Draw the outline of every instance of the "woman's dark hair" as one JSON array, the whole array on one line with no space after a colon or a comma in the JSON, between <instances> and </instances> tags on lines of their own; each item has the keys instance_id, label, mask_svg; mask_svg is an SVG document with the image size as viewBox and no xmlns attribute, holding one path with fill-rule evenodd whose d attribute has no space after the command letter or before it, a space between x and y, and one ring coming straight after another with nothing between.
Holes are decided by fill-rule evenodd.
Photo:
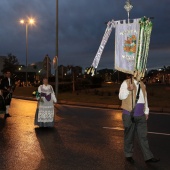
<instances>
[{"instance_id":1,"label":"woman's dark hair","mask_svg":"<svg viewBox=\"0 0 170 170\"><path fill-rule=\"evenodd\" d=\"M49 80L48 79L45 75L44 77L41 77L40 82L40 84L43 84L43 80L45 79Z\"/></svg>"},{"instance_id":2,"label":"woman's dark hair","mask_svg":"<svg viewBox=\"0 0 170 170\"><path fill-rule=\"evenodd\" d=\"M42 79L42 80L47 79L48 81L48 79L45 75Z\"/></svg>"}]
</instances>

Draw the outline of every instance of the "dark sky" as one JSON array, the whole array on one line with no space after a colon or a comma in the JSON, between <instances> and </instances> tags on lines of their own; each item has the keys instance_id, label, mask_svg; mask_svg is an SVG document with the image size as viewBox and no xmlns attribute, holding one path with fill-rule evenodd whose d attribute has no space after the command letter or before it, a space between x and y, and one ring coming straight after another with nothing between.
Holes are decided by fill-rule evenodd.
<instances>
[{"instance_id":1,"label":"dark sky","mask_svg":"<svg viewBox=\"0 0 170 170\"><path fill-rule=\"evenodd\" d=\"M84 68L91 65L99 46L106 27L105 22L113 19L116 20L128 18L125 9L124 11L125 0L59 0L59 64L67 65L70 64L83 66ZM25 64L25 26L20 25L19 21L21 18L34 17L36 20L36 26L29 27L29 63L41 61L47 53L52 59L55 55L55 20L56 0L0 0L0 55L6 55L9 53L16 55L21 63ZM165 65L170 65L170 0L132 0L131 2L134 7L131 13L131 18L138 18L144 16L155 16L153 28L148 63L148 68L161 67ZM115 31L113 30L103 54L98 68L113 68L114 63L114 37Z\"/></svg>"}]
</instances>

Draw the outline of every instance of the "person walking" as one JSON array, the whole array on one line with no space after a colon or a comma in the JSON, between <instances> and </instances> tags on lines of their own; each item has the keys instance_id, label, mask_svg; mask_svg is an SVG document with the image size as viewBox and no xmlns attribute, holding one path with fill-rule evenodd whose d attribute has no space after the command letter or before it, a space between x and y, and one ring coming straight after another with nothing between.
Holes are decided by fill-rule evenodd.
<instances>
[{"instance_id":1,"label":"person walking","mask_svg":"<svg viewBox=\"0 0 170 170\"><path fill-rule=\"evenodd\" d=\"M38 102L36 111L34 124L39 126L40 127L54 127L54 116L55 118L54 111L54 103L58 102L55 96L55 92L54 94L53 88L52 86L48 84L48 80L45 76L45 78L43 78L43 85L41 85L38 87L38 91L37 98Z\"/></svg>"},{"instance_id":2,"label":"person walking","mask_svg":"<svg viewBox=\"0 0 170 170\"><path fill-rule=\"evenodd\" d=\"M7 117L11 117L11 115L9 113L9 108L11 103L12 95L15 89L15 82L11 77L11 73L8 69L8 71L6 71L4 77L1 81L1 86L0 88L2 91L5 102L6 108L6 112L4 118L6 119Z\"/></svg>"},{"instance_id":3,"label":"person walking","mask_svg":"<svg viewBox=\"0 0 170 170\"><path fill-rule=\"evenodd\" d=\"M147 122L149 115L149 111L147 98L147 94L145 86L143 82L138 80L133 77L132 79L126 79L121 85L119 93L119 99L123 101L122 102L121 108L123 109L122 120L123 118L124 132L124 150L125 156L127 161L134 163L133 155L134 143L135 132L137 132L138 137L142 152L146 163L150 163L148 162L155 163L157 162L161 159L156 159L153 155L149 147L149 145L147 135Z\"/></svg>"}]
</instances>

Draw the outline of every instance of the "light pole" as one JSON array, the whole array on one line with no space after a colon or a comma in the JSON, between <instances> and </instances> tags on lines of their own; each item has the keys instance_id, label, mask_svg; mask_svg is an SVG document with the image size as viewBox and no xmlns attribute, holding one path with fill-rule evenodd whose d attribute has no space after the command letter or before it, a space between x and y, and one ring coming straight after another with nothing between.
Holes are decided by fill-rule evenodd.
<instances>
[{"instance_id":1,"label":"light pole","mask_svg":"<svg viewBox=\"0 0 170 170\"><path fill-rule=\"evenodd\" d=\"M26 27L26 86L28 86L28 25L34 25L35 24L35 20L33 18L29 18L25 20L24 19L20 20L20 23L25 25Z\"/></svg>"},{"instance_id":2,"label":"light pole","mask_svg":"<svg viewBox=\"0 0 170 170\"><path fill-rule=\"evenodd\" d=\"M56 98L58 95L58 53L59 55L58 51L59 47L58 49L58 17L59 19L58 14L59 14L58 9L58 0L56 0L56 59L55 74L55 88Z\"/></svg>"}]
</instances>

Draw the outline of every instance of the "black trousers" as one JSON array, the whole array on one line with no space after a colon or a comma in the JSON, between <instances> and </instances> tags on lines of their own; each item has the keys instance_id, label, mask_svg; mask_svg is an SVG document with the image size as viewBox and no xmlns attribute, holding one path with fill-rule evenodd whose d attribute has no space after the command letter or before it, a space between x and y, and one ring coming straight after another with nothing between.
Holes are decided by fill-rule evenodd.
<instances>
[{"instance_id":1,"label":"black trousers","mask_svg":"<svg viewBox=\"0 0 170 170\"><path fill-rule=\"evenodd\" d=\"M5 103L6 105L10 105L12 97L12 93L7 92L3 92L4 100L5 98Z\"/></svg>"},{"instance_id":2,"label":"black trousers","mask_svg":"<svg viewBox=\"0 0 170 170\"><path fill-rule=\"evenodd\" d=\"M0 113L4 113L6 111L6 107L4 98L1 94L0 97Z\"/></svg>"}]
</instances>

